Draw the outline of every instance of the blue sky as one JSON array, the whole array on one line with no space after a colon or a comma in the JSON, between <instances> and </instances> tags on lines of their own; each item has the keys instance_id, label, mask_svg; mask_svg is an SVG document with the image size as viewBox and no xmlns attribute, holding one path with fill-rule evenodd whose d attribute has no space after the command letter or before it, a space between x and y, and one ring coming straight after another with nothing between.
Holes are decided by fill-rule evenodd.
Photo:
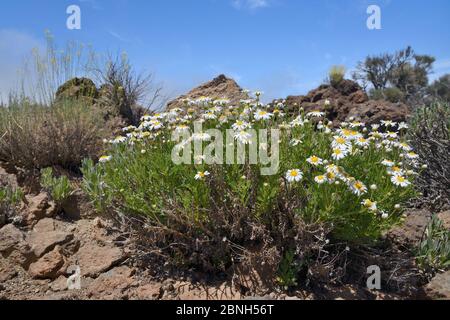
<instances>
[{"instance_id":1,"label":"blue sky","mask_svg":"<svg viewBox=\"0 0 450 320\"><path fill-rule=\"evenodd\" d=\"M284 97L289 94L302 94L317 86L323 81L330 66L334 64L343 64L352 70L358 61L368 55L397 50L411 44L417 53L434 55L437 59L434 78L450 71L450 0L222 0L18 0L0 2L0 91L6 91L11 84L22 59L33 47L42 46L44 42L44 30L49 29L53 33L58 44L63 45L69 40L76 40L93 46L97 51L110 52L126 51L138 70L153 71L157 79L163 82L168 95L174 96L221 73L233 77L245 88L263 90L267 99ZM66 7L75 3L81 7L82 30L68 30L66 26ZM367 7L372 4L380 5L382 12L382 30L367 30Z\"/></svg>"}]
</instances>

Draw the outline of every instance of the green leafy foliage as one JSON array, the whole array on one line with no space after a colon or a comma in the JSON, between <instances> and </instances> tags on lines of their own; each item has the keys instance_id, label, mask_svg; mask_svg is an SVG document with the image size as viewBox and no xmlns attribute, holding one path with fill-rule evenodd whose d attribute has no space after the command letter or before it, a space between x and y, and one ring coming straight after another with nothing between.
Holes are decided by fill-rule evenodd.
<instances>
[{"instance_id":1,"label":"green leafy foliage","mask_svg":"<svg viewBox=\"0 0 450 320\"><path fill-rule=\"evenodd\" d=\"M50 194L52 198L56 203L61 204L73 193L73 189L69 180L66 176L54 177L53 175L53 171L51 168L41 169L41 184Z\"/></svg>"},{"instance_id":2,"label":"green leafy foliage","mask_svg":"<svg viewBox=\"0 0 450 320\"><path fill-rule=\"evenodd\" d=\"M441 271L445 271L450 269L450 231L445 228L438 217L434 216L428 226L425 232L424 237L417 251L416 255L419 266L422 269L434 273Z\"/></svg>"}]
</instances>

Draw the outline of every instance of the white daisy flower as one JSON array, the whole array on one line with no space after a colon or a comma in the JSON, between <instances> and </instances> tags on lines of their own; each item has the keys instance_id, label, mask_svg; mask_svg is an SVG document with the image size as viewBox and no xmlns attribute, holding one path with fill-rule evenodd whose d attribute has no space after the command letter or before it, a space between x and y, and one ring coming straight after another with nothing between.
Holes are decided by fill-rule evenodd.
<instances>
[{"instance_id":1,"label":"white daisy flower","mask_svg":"<svg viewBox=\"0 0 450 320\"><path fill-rule=\"evenodd\" d=\"M175 130L178 133L184 132L188 132L189 131L189 127L186 125L180 125L176 127Z\"/></svg>"},{"instance_id":2,"label":"white daisy flower","mask_svg":"<svg viewBox=\"0 0 450 320\"><path fill-rule=\"evenodd\" d=\"M398 126L398 130L407 129L409 128L408 124L407 124L404 122L400 122Z\"/></svg>"},{"instance_id":3,"label":"white daisy flower","mask_svg":"<svg viewBox=\"0 0 450 320\"><path fill-rule=\"evenodd\" d=\"M403 187L407 187L411 184L404 176L400 175L393 175L391 178L392 183L397 186Z\"/></svg>"},{"instance_id":4,"label":"white daisy flower","mask_svg":"<svg viewBox=\"0 0 450 320\"><path fill-rule=\"evenodd\" d=\"M367 191L367 187L360 181L353 181L355 182L351 183L350 187L353 193L354 193L359 196L366 193Z\"/></svg>"},{"instance_id":5,"label":"white daisy flower","mask_svg":"<svg viewBox=\"0 0 450 320\"><path fill-rule=\"evenodd\" d=\"M312 156L310 157L309 157L306 161L312 165L315 166L321 165L323 162L323 160L316 156Z\"/></svg>"},{"instance_id":6,"label":"white daisy flower","mask_svg":"<svg viewBox=\"0 0 450 320\"><path fill-rule=\"evenodd\" d=\"M202 180L211 174L207 171L200 171L194 176L195 180Z\"/></svg>"},{"instance_id":7,"label":"white daisy flower","mask_svg":"<svg viewBox=\"0 0 450 320\"><path fill-rule=\"evenodd\" d=\"M104 163L109 162L112 158L112 156L102 156L99 158L99 162L102 163Z\"/></svg>"},{"instance_id":8,"label":"white daisy flower","mask_svg":"<svg viewBox=\"0 0 450 320\"><path fill-rule=\"evenodd\" d=\"M244 144L252 144L252 136L250 133L243 130L234 134L234 138Z\"/></svg>"},{"instance_id":9,"label":"white daisy flower","mask_svg":"<svg viewBox=\"0 0 450 320\"><path fill-rule=\"evenodd\" d=\"M321 175L317 176L314 178L315 182L319 184L323 184L323 183L327 182L327 177L324 175Z\"/></svg>"},{"instance_id":10,"label":"white daisy flower","mask_svg":"<svg viewBox=\"0 0 450 320\"><path fill-rule=\"evenodd\" d=\"M400 167L396 166L392 166L387 169L388 174L392 176L393 175L403 175L404 173L404 172Z\"/></svg>"},{"instance_id":11,"label":"white daisy flower","mask_svg":"<svg viewBox=\"0 0 450 320\"><path fill-rule=\"evenodd\" d=\"M195 133L192 135L192 139L195 141L208 141L212 138L211 137L209 134L205 133Z\"/></svg>"},{"instance_id":12,"label":"white daisy flower","mask_svg":"<svg viewBox=\"0 0 450 320\"><path fill-rule=\"evenodd\" d=\"M346 157L347 155L347 151L340 148L335 148L333 149L332 158L335 160L340 160Z\"/></svg>"},{"instance_id":13,"label":"white daisy flower","mask_svg":"<svg viewBox=\"0 0 450 320\"><path fill-rule=\"evenodd\" d=\"M352 128L357 128L365 126L363 125L365 124L361 122L357 122L356 121L349 123L349 126Z\"/></svg>"},{"instance_id":14,"label":"white daisy flower","mask_svg":"<svg viewBox=\"0 0 450 320\"><path fill-rule=\"evenodd\" d=\"M413 152L410 152L406 154L406 157L409 159L418 159L419 157L419 155Z\"/></svg>"},{"instance_id":15,"label":"white daisy flower","mask_svg":"<svg viewBox=\"0 0 450 320\"><path fill-rule=\"evenodd\" d=\"M127 141L127 138L122 136L118 136L120 137L117 137L113 140L110 142L113 144L118 144L123 143Z\"/></svg>"},{"instance_id":16,"label":"white daisy flower","mask_svg":"<svg viewBox=\"0 0 450 320\"><path fill-rule=\"evenodd\" d=\"M302 140L298 139L293 139L290 141L290 145L292 146L296 146L300 144L302 144Z\"/></svg>"},{"instance_id":17,"label":"white daisy flower","mask_svg":"<svg viewBox=\"0 0 450 320\"><path fill-rule=\"evenodd\" d=\"M332 147L335 148L339 148L343 150L345 150L351 148L351 142L346 139L346 138L339 136L334 136L332 143Z\"/></svg>"},{"instance_id":18,"label":"white daisy flower","mask_svg":"<svg viewBox=\"0 0 450 320\"><path fill-rule=\"evenodd\" d=\"M361 204L369 210L372 211L377 211L377 202L374 202L368 199L366 199L362 201Z\"/></svg>"},{"instance_id":19,"label":"white daisy flower","mask_svg":"<svg viewBox=\"0 0 450 320\"><path fill-rule=\"evenodd\" d=\"M238 120L232 125L232 129L236 131L240 131L245 130L252 127L251 126L250 123L247 122L242 120Z\"/></svg>"},{"instance_id":20,"label":"white daisy flower","mask_svg":"<svg viewBox=\"0 0 450 320\"><path fill-rule=\"evenodd\" d=\"M208 112L202 115L203 120L204 119L207 120L213 120L217 119L217 116L212 112Z\"/></svg>"},{"instance_id":21,"label":"white daisy flower","mask_svg":"<svg viewBox=\"0 0 450 320\"><path fill-rule=\"evenodd\" d=\"M372 131L376 131L380 128L380 124L373 124L371 125Z\"/></svg>"},{"instance_id":22,"label":"white daisy flower","mask_svg":"<svg viewBox=\"0 0 450 320\"><path fill-rule=\"evenodd\" d=\"M158 120L154 119L145 123L145 127L146 127L152 131L161 129L163 127L163 123Z\"/></svg>"},{"instance_id":23,"label":"white daisy flower","mask_svg":"<svg viewBox=\"0 0 450 320\"><path fill-rule=\"evenodd\" d=\"M286 178L288 182L297 182L301 181L303 177L303 173L298 169L291 169L293 170L288 170L286 174Z\"/></svg>"},{"instance_id":24,"label":"white daisy flower","mask_svg":"<svg viewBox=\"0 0 450 320\"><path fill-rule=\"evenodd\" d=\"M381 123L383 125L386 127L392 127L396 126L396 122L394 122L390 120L382 120Z\"/></svg>"},{"instance_id":25,"label":"white daisy flower","mask_svg":"<svg viewBox=\"0 0 450 320\"><path fill-rule=\"evenodd\" d=\"M392 167L396 164L394 162L390 160L385 159L380 163L383 165L388 167Z\"/></svg>"},{"instance_id":26,"label":"white daisy flower","mask_svg":"<svg viewBox=\"0 0 450 320\"><path fill-rule=\"evenodd\" d=\"M293 127L302 126L304 125L304 121L301 116L296 117L294 120L293 119L290 123L290 126Z\"/></svg>"},{"instance_id":27,"label":"white daisy flower","mask_svg":"<svg viewBox=\"0 0 450 320\"><path fill-rule=\"evenodd\" d=\"M257 110L254 114L254 116L255 120L259 121L260 120L268 120L274 115L264 110Z\"/></svg>"},{"instance_id":28,"label":"white daisy flower","mask_svg":"<svg viewBox=\"0 0 450 320\"><path fill-rule=\"evenodd\" d=\"M369 146L369 141L363 137L358 137L360 138L356 139L356 145L361 146L359 147L364 147Z\"/></svg>"},{"instance_id":29,"label":"white daisy flower","mask_svg":"<svg viewBox=\"0 0 450 320\"><path fill-rule=\"evenodd\" d=\"M308 117L323 117L325 114L325 112L320 112L322 111L314 110L316 111L312 111L307 114Z\"/></svg>"},{"instance_id":30,"label":"white daisy flower","mask_svg":"<svg viewBox=\"0 0 450 320\"><path fill-rule=\"evenodd\" d=\"M397 146L407 152L408 152L412 151L412 147L405 142L399 142Z\"/></svg>"}]
</instances>

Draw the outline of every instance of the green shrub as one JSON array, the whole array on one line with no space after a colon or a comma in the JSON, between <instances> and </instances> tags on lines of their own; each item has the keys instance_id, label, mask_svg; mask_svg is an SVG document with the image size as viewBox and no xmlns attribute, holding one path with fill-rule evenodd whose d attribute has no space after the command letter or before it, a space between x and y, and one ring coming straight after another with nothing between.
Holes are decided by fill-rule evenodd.
<instances>
[{"instance_id":1,"label":"green shrub","mask_svg":"<svg viewBox=\"0 0 450 320\"><path fill-rule=\"evenodd\" d=\"M53 176L53 171L51 168L41 169L41 181L40 179L41 184L46 191L49 192L53 200L59 205L63 203L72 193L73 189L69 180L66 176L56 177Z\"/></svg>"},{"instance_id":2,"label":"green shrub","mask_svg":"<svg viewBox=\"0 0 450 320\"><path fill-rule=\"evenodd\" d=\"M440 220L435 215L425 231L424 237L417 251L416 255L419 267L424 270L433 274L440 271L445 271L450 269L450 231L445 228Z\"/></svg>"},{"instance_id":3,"label":"green shrub","mask_svg":"<svg viewBox=\"0 0 450 320\"><path fill-rule=\"evenodd\" d=\"M290 287L294 287L298 285L297 280L298 273L301 267L296 263L295 258L295 252L291 251L287 251L284 256L280 263L278 272L278 276L277 280L280 285L286 289Z\"/></svg>"},{"instance_id":4,"label":"green shrub","mask_svg":"<svg viewBox=\"0 0 450 320\"><path fill-rule=\"evenodd\" d=\"M415 173L416 158L402 138L403 132L394 133L389 122L385 123L387 134L374 130L365 130L359 122L336 130L329 128L326 120L318 125L316 119L322 115L317 112L287 116L279 113L268 121L256 120L253 114L265 113L254 103L243 102L238 108L218 108L219 104L200 99L189 103L196 105L196 109L177 110L145 117L139 128L126 128L127 136L114 139L106 154L94 168L89 161L84 166L84 185L94 202L101 203L101 207L115 211L148 218L148 237L173 260L189 265L206 265L214 271L226 269L238 261L265 261L264 266L272 265L272 276L280 272L282 285L290 285L288 280L293 278L289 268L279 264L290 264L289 252L295 252L295 261L303 261L318 248L317 242L328 234L326 230L331 229L330 239L356 244L376 242L383 232L399 222L402 214L401 204L415 196L413 185ZM182 129L184 124L191 126L191 121L199 117L205 119L205 114L208 119L203 122L203 129L218 128L223 132L239 120L252 124L253 129L277 128L281 131L280 142L279 170L273 175L265 176L261 174L262 164L250 164L247 159L245 164L215 165L200 164L178 165L173 162L171 155L176 142L171 141L172 129ZM290 182L294 176L294 169L300 169L304 177L297 182ZM338 145L343 149L344 157L340 159ZM392 181L404 183L404 187L394 185Z\"/></svg>"},{"instance_id":5,"label":"green shrub","mask_svg":"<svg viewBox=\"0 0 450 320\"><path fill-rule=\"evenodd\" d=\"M13 189L7 186L5 187L0 186L0 228L5 224L6 224L8 219L14 215L17 207L20 203L24 197L24 195L21 189Z\"/></svg>"},{"instance_id":6,"label":"green shrub","mask_svg":"<svg viewBox=\"0 0 450 320\"><path fill-rule=\"evenodd\" d=\"M335 65L337 66L332 66L330 70L328 75L330 84L334 87L340 84L344 79L346 73L346 69L345 66Z\"/></svg>"},{"instance_id":7,"label":"green shrub","mask_svg":"<svg viewBox=\"0 0 450 320\"><path fill-rule=\"evenodd\" d=\"M386 100L393 103L396 103L404 101L405 97L404 93L399 89L394 87L389 87L391 88L379 89L372 89L370 92L370 98L374 100Z\"/></svg>"},{"instance_id":8,"label":"green shrub","mask_svg":"<svg viewBox=\"0 0 450 320\"><path fill-rule=\"evenodd\" d=\"M104 187L102 171L97 169L94 165L94 162L90 159L85 159L82 164L81 171L84 178L81 187L84 193L92 200L94 207L100 212L106 210L106 206L105 204L109 201L105 197Z\"/></svg>"}]
</instances>

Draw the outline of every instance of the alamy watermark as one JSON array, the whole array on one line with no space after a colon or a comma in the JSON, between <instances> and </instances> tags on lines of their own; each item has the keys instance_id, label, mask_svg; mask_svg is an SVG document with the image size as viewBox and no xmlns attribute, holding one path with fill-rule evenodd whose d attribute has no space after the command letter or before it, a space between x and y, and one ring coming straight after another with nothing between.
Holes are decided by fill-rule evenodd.
<instances>
[{"instance_id":1,"label":"alamy watermark","mask_svg":"<svg viewBox=\"0 0 450 320\"><path fill-rule=\"evenodd\" d=\"M72 275L67 279L67 289L70 290L80 290L81 288L81 270L79 266L73 265L75 266L70 266L67 270L67 272Z\"/></svg>"},{"instance_id":2,"label":"alamy watermark","mask_svg":"<svg viewBox=\"0 0 450 320\"><path fill-rule=\"evenodd\" d=\"M370 15L367 20L366 24L368 29L371 30L379 30L382 28L381 23L381 8L377 5L370 5L367 9L367 14Z\"/></svg>"},{"instance_id":3,"label":"alamy watermark","mask_svg":"<svg viewBox=\"0 0 450 320\"><path fill-rule=\"evenodd\" d=\"M79 6L77 5L71 5L67 7L66 12L69 16L66 21L66 25L67 29L72 30L80 30L81 28L81 10Z\"/></svg>"},{"instance_id":4,"label":"alamy watermark","mask_svg":"<svg viewBox=\"0 0 450 320\"><path fill-rule=\"evenodd\" d=\"M367 274L371 274L370 275L367 280L366 284L368 289L371 290L381 290L381 270L379 266L375 265L372 265L367 268Z\"/></svg>"}]
</instances>

